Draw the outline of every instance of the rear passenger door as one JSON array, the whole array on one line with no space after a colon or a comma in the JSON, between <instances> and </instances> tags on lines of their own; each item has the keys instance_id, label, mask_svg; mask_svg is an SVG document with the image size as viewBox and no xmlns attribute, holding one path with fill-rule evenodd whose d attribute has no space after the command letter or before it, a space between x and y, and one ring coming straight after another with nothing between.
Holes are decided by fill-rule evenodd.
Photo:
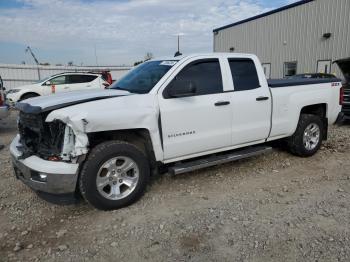
<instances>
[{"instance_id":1,"label":"rear passenger door","mask_svg":"<svg viewBox=\"0 0 350 262\"><path fill-rule=\"evenodd\" d=\"M160 121L163 141L164 157L166 159L182 158L191 155L204 153L208 151L231 146L231 117L232 112L229 98L230 94L223 92L223 81L221 72L219 59L215 58L209 59L200 59L190 62L180 70L162 92L159 93ZM196 90L194 94L186 97L169 97L168 93L170 88L187 82L193 83Z\"/></svg>"},{"instance_id":2,"label":"rear passenger door","mask_svg":"<svg viewBox=\"0 0 350 262\"><path fill-rule=\"evenodd\" d=\"M271 111L271 95L269 89L266 85L266 80L264 83L260 83L258 75L254 61L249 58L229 58L228 61L230 67L234 89L232 93L232 108L233 112L232 131L232 142L233 146L254 142L262 141L267 138L270 131Z\"/></svg>"},{"instance_id":3,"label":"rear passenger door","mask_svg":"<svg viewBox=\"0 0 350 262\"><path fill-rule=\"evenodd\" d=\"M76 74L68 75L69 79L69 87L71 91L85 90L88 89L98 88L98 86L92 83L97 77L96 75L92 75Z\"/></svg>"}]
</instances>

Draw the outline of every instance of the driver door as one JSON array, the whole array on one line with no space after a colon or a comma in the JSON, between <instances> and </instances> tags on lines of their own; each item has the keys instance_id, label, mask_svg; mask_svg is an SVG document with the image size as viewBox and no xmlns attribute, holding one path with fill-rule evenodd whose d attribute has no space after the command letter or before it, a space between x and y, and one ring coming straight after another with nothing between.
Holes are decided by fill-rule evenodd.
<instances>
[{"instance_id":1,"label":"driver door","mask_svg":"<svg viewBox=\"0 0 350 262\"><path fill-rule=\"evenodd\" d=\"M177 158L183 158L187 155L200 154L206 154L208 151L231 146L231 127L232 111L230 103L229 93L223 92L223 84L219 58L194 60L183 68L163 91L159 98L164 154L165 160ZM188 93L185 95L174 96L173 92L168 92L173 88L180 90L186 89L186 87L176 85L184 85L189 84L188 90L195 89L192 94Z\"/></svg>"}]
</instances>

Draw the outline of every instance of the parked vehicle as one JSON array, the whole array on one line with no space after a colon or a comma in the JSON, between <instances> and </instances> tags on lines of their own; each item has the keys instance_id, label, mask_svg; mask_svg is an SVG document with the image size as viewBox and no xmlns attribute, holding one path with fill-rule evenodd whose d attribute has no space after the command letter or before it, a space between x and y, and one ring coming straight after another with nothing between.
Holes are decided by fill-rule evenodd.
<instances>
[{"instance_id":1,"label":"parked vehicle","mask_svg":"<svg viewBox=\"0 0 350 262\"><path fill-rule=\"evenodd\" d=\"M45 98L36 98L18 103L19 115L19 135L13 140L10 148L16 176L27 185L36 191L65 196L79 192L91 205L104 210L114 209L129 205L141 197L144 192L151 173L165 167L172 173L178 174L267 152L272 148L266 142L281 139L286 141L290 152L301 157L311 156L317 152L323 140L327 138L327 126L335 122L341 109L340 103L341 83L339 79L284 79L267 81L260 62L255 55L231 53L215 53L194 55L144 62L106 90L92 91L57 95Z\"/></svg>"},{"instance_id":2,"label":"parked vehicle","mask_svg":"<svg viewBox=\"0 0 350 262\"><path fill-rule=\"evenodd\" d=\"M336 76L332 74L318 73L306 73L302 74L298 74L291 76L288 77L288 79L301 79L305 78L309 79L316 78L322 78L320 79L327 78L336 78Z\"/></svg>"},{"instance_id":3,"label":"parked vehicle","mask_svg":"<svg viewBox=\"0 0 350 262\"><path fill-rule=\"evenodd\" d=\"M39 96L44 96L59 93L67 92L90 89L104 89L112 83L112 79L109 72L94 73L96 72L82 73L72 72L70 73L65 73L57 74L41 80L36 83L14 88L16 89L10 89L7 93L7 97L9 104L13 104L19 101Z\"/></svg>"},{"instance_id":4,"label":"parked vehicle","mask_svg":"<svg viewBox=\"0 0 350 262\"><path fill-rule=\"evenodd\" d=\"M342 72L344 76L344 81L343 85L344 89L344 92L343 97L344 95L343 101L344 99L342 110L346 118L350 118L350 56L349 58L341 59L334 62L338 65Z\"/></svg>"},{"instance_id":5,"label":"parked vehicle","mask_svg":"<svg viewBox=\"0 0 350 262\"><path fill-rule=\"evenodd\" d=\"M7 117L9 113L8 108L8 107L5 102L5 96L3 82L1 76L0 77L0 119L3 119Z\"/></svg>"}]
</instances>

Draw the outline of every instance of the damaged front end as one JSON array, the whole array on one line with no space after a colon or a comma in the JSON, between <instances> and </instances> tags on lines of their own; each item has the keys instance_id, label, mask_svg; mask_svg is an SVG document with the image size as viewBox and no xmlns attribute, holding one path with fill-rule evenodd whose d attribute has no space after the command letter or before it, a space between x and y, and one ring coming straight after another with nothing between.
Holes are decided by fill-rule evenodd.
<instances>
[{"instance_id":1,"label":"damaged front end","mask_svg":"<svg viewBox=\"0 0 350 262\"><path fill-rule=\"evenodd\" d=\"M54 120L50 122L45 122L48 113L36 114L20 112L19 116L18 125L21 146L18 149L22 154L21 158L24 159L30 156L35 155L45 160L56 161L71 161L77 156L74 154L75 136L73 130L65 123L60 120Z\"/></svg>"}]
</instances>

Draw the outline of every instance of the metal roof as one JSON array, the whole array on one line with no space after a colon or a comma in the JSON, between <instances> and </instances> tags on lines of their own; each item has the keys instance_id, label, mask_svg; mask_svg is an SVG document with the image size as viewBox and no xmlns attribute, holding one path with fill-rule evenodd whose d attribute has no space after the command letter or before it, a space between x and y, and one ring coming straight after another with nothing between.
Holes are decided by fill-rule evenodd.
<instances>
[{"instance_id":1,"label":"metal roof","mask_svg":"<svg viewBox=\"0 0 350 262\"><path fill-rule=\"evenodd\" d=\"M213 32L217 32L221 30L239 25L244 23L258 19L276 13L298 6L311 2L316 1L314 0L302 0L279 8L272 10L268 12L242 20L231 24L214 29Z\"/></svg>"}]
</instances>

